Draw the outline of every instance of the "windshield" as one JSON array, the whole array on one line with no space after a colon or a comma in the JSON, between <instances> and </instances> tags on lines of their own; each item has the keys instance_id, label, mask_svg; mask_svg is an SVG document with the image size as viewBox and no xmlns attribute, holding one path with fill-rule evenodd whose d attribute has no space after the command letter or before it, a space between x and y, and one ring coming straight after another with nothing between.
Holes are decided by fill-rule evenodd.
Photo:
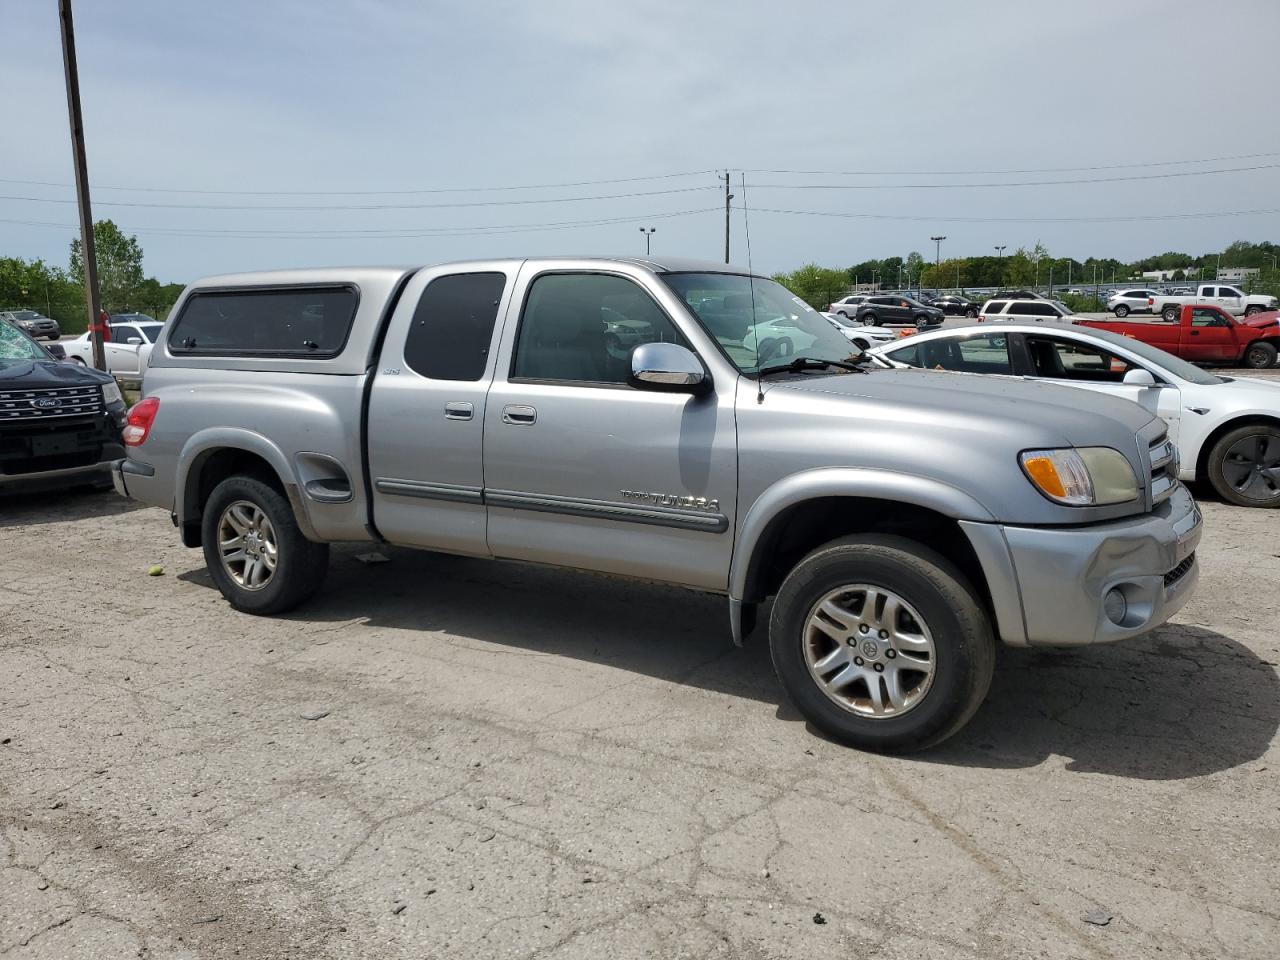
<instances>
[{"instance_id":1,"label":"windshield","mask_svg":"<svg viewBox=\"0 0 1280 960\"><path fill-rule=\"evenodd\" d=\"M845 328L854 328L858 325L851 320L841 315L825 313L823 315L832 323Z\"/></svg>"},{"instance_id":2,"label":"windshield","mask_svg":"<svg viewBox=\"0 0 1280 960\"><path fill-rule=\"evenodd\" d=\"M47 360L48 356L40 346L20 331L8 323L0 322L0 364L14 361Z\"/></svg>"},{"instance_id":3,"label":"windshield","mask_svg":"<svg viewBox=\"0 0 1280 960\"><path fill-rule=\"evenodd\" d=\"M817 311L776 282L758 277L713 273L677 273L661 275L663 279L720 345L722 350L742 373L754 373L763 367L802 357L818 360L842 361L850 359L852 349L849 342Z\"/></svg>"}]
</instances>

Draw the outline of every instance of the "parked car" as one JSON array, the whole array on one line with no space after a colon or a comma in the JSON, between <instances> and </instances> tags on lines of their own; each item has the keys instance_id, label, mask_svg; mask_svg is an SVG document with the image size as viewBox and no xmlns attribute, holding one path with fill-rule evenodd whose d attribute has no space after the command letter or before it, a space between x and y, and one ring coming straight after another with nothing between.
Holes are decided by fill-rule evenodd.
<instances>
[{"instance_id":1,"label":"parked car","mask_svg":"<svg viewBox=\"0 0 1280 960\"><path fill-rule=\"evenodd\" d=\"M824 313L823 316L844 336L855 346L864 352L875 346L885 344L897 339L898 335L895 331L886 327L863 324L833 313Z\"/></svg>"},{"instance_id":2,"label":"parked car","mask_svg":"<svg viewBox=\"0 0 1280 960\"><path fill-rule=\"evenodd\" d=\"M992 299L1021 300L1039 300L1046 299L1043 295L1037 292L1023 289L1015 290L999 291L994 294Z\"/></svg>"},{"instance_id":3,"label":"parked car","mask_svg":"<svg viewBox=\"0 0 1280 960\"><path fill-rule=\"evenodd\" d=\"M1152 312L1160 313L1166 322L1175 322L1180 314L1181 307L1188 304L1217 306L1234 316L1250 316L1256 313L1276 310L1278 305L1277 297L1266 295L1247 295L1237 288L1219 283L1201 284L1194 294L1183 296L1155 296L1149 299L1149 306Z\"/></svg>"},{"instance_id":4,"label":"parked car","mask_svg":"<svg viewBox=\"0 0 1280 960\"><path fill-rule=\"evenodd\" d=\"M951 294L935 298L928 301L928 305L940 309L946 315L965 316L976 319L980 308L979 304L963 296Z\"/></svg>"},{"instance_id":5,"label":"parked car","mask_svg":"<svg viewBox=\"0 0 1280 960\"><path fill-rule=\"evenodd\" d=\"M853 294L832 303L828 306L828 312L851 318L855 315L858 307L872 296L868 294Z\"/></svg>"},{"instance_id":6,"label":"parked car","mask_svg":"<svg viewBox=\"0 0 1280 960\"><path fill-rule=\"evenodd\" d=\"M34 338L41 339L58 340L61 335L60 327L55 320L31 310L11 310L0 313L0 322L6 321L16 326Z\"/></svg>"},{"instance_id":7,"label":"parked car","mask_svg":"<svg viewBox=\"0 0 1280 960\"><path fill-rule=\"evenodd\" d=\"M119 492L171 511L184 545L202 548L214 583L235 608L257 614L280 614L315 594L324 580L330 541L372 541L475 556L538 562L667 582L727 596L727 626L736 643L751 631L758 605L772 595L768 642L781 683L805 717L834 738L875 750L915 750L941 741L963 726L984 698L993 671L995 636L1013 645L1075 645L1132 638L1161 624L1181 607L1196 584L1200 518L1190 494L1168 474L1166 426L1137 404L1070 389L958 376L922 384L918 374L848 364L849 341L780 284L697 261L551 258L454 263L438 267L299 270L208 278L186 288L157 343L123 435L130 454L112 470ZM792 315L813 341L804 353L777 360L745 346L758 327ZM604 306L650 325L651 338L619 361L604 344ZM298 316L318 303L322 322L299 337ZM494 604L509 603L495 578Z\"/></svg>"},{"instance_id":8,"label":"parked car","mask_svg":"<svg viewBox=\"0 0 1280 960\"><path fill-rule=\"evenodd\" d=\"M872 351L872 358L891 366L1032 378L1046 384L1064 384L1132 400L1165 420L1178 455L1171 470L1182 480L1207 482L1229 503L1254 507L1280 508L1280 382L1216 376L1147 343L1104 329L1078 326L1047 328L1021 324L991 329L963 328L926 334Z\"/></svg>"},{"instance_id":9,"label":"parked car","mask_svg":"<svg viewBox=\"0 0 1280 960\"><path fill-rule=\"evenodd\" d=\"M110 339L104 342L104 351L108 373L125 377L139 376L146 366L150 354L163 325L151 318L137 322L112 322L109 327ZM93 366L93 348L91 336L87 332L64 342L67 358L72 362L88 366Z\"/></svg>"},{"instance_id":10,"label":"parked car","mask_svg":"<svg viewBox=\"0 0 1280 960\"><path fill-rule=\"evenodd\" d=\"M1074 312L1060 301L1041 299L993 299L984 303L978 317L978 322L997 321L1071 323L1075 318Z\"/></svg>"},{"instance_id":11,"label":"parked car","mask_svg":"<svg viewBox=\"0 0 1280 960\"><path fill-rule=\"evenodd\" d=\"M1157 322L1131 322L1092 320L1079 320L1082 325L1103 329L1148 343L1176 356L1192 362L1219 365L1244 365L1258 370L1275 364L1280 343L1280 312L1257 313L1237 319L1220 307L1203 305L1183 305L1175 322L1164 320L1165 312Z\"/></svg>"},{"instance_id":12,"label":"parked car","mask_svg":"<svg viewBox=\"0 0 1280 960\"><path fill-rule=\"evenodd\" d=\"M104 373L58 362L50 352L18 327L0 321L0 492L9 492L37 484L78 484L111 485L110 464L125 455L120 436L126 408L116 381Z\"/></svg>"},{"instance_id":13,"label":"parked car","mask_svg":"<svg viewBox=\"0 0 1280 960\"><path fill-rule=\"evenodd\" d=\"M944 319L943 311L939 308L928 306L910 297L902 295L877 295L867 299L855 312L855 320L868 325L907 325L921 327L941 324Z\"/></svg>"},{"instance_id":14,"label":"parked car","mask_svg":"<svg viewBox=\"0 0 1280 960\"><path fill-rule=\"evenodd\" d=\"M1157 291L1145 288L1114 291L1107 298L1105 307L1119 318L1124 318L1131 312L1150 313L1152 309L1150 300L1161 295Z\"/></svg>"}]
</instances>

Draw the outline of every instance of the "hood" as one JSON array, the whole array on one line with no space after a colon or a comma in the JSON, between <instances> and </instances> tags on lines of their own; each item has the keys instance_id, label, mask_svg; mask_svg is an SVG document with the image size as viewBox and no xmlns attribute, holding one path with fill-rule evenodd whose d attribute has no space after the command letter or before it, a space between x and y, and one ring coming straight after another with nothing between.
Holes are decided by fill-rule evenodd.
<instances>
[{"instance_id":1,"label":"hood","mask_svg":"<svg viewBox=\"0 0 1280 960\"><path fill-rule=\"evenodd\" d=\"M72 387L107 383L112 379L108 374L72 363L62 363L51 360L28 360L6 361L0 360L0 390L48 388L53 387Z\"/></svg>"},{"instance_id":2,"label":"hood","mask_svg":"<svg viewBox=\"0 0 1280 960\"><path fill-rule=\"evenodd\" d=\"M1262 328L1280 323L1280 311L1274 310L1260 313L1256 313L1249 317L1245 318L1241 318L1240 322L1248 326L1255 328Z\"/></svg>"},{"instance_id":3,"label":"hood","mask_svg":"<svg viewBox=\"0 0 1280 960\"><path fill-rule=\"evenodd\" d=\"M1153 422L1154 415L1136 403L1092 391L1029 380L937 371L878 369L866 375L803 375L766 385L765 394L774 389L855 398L893 408L902 420L921 419L973 429L976 435L989 432L994 425L999 432L1020 436L1025 448L1040 445L1115 445L1129 455L1135 448L1135 437Z\"/></svg>"}]
</instances>

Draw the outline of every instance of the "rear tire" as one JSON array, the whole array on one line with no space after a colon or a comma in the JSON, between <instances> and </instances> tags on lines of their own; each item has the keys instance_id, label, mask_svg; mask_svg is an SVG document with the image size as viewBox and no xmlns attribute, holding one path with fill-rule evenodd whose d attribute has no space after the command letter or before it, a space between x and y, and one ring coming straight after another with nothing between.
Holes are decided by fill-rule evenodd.
<instances>
[{"instance_id":1,"label":"rear tire","mask_svg":"<svg viewBox=\"0 0 1280 960\"><path fill-rule=\"evenodd\" d=\"M1180 311L1178 307L1174 306L1166 306L1161 313L1162 319L1166 322L1174 323L1178 321Z\"/></svg>"},{"instance_id":2,"label":"rear tire","mask_svg":"<svg viewBox=\"0 0 1280 960\"><path fill-rule=\"evenodd\" d=\"M1244 313L1245 317L1251 316L1257 313L1263 312L1263 307L1254 305L1247 307Z\"/></svg>"},{"instance_id":3,"label":"rear tire","mask_svg":"<svg viewBox=\"0 0 1280 960\"><path fill-rule=\"evenodd\" d=\"M1116 317L1121 319L1128 316L1130 309L1127 305L1121 304L1114 307L1114 313Z\"/></svg>"},{"instance_id":4,"label":"rear tire","mask_svg":"<svg viewBox=\"0 0 1280 960\"><path fill-rule=\"evenodd\" d=\"M824 733L846 744L874 751L906 752L924 749L946 740L966 724L987 695L994 668L995 644L991 623L970 585L949 561L918 543L895 535L859 535L836 540L810 553L788 575L775 601L770 624L770 649L779 680L800 712Z\"/></svg>"},{"instance_id":5,"label":"rear tire","mask_svg":"<svg viewBox=\"0 0 1280 960\"><path fill-rule=\"evenodd\" d=\"M329 545L314 543L303 536L287 498L275 488L254 477L239 475L227 478L216 486L205 503L202 524L203 551L208 569L219 590L234 608L249 613L268 616L290 610L314 594L324 582L328 561ZM235 533L239 533L239 554L251 553L250 558L236 557ZM263 575L252 563L260 562L270 569Z\"/></svg>"},{"instance_id":6,"label":"rear tire","mask_svg":"<svg viewBox=\"0 0 1280 960\"><path fill-rule=\"evenodd\" d=\"M1277 358L1277 348L1272 344L1265 341L1256 341L1247 347L1242 358L1245 366L1252 369L1265 369L1274 365Z\"/></svg>"},{"instance_id":7,"label":"rear tire","mask_svg":"<svg viewBox=\"0 0 1280 960\"><path fill-rule=\"evenodd\" d=\"M1237 428L1222 436L1213 446L1207 462L1208 479L1215 492L1227 502L1240 506L1272 509L1280 507L1280 428L1270 425L1260 424Z\"/></svg>"},{"instance_id":8,"label":"rear tire","mask_svg":"<svg viewBox=\"0 0 1280 960\"><path fill-rule=\"evenodd\" d=\"M971 319L978 317L978 310L971 308L965 311L965 316Z\"/></svg>"}]
</instances>

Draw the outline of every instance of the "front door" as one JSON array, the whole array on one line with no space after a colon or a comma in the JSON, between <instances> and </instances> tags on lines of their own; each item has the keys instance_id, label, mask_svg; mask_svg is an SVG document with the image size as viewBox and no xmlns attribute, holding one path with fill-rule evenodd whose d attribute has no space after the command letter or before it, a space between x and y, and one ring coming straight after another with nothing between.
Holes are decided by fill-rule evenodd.
<instances>
[{"instance_id":1,"label":"front door","mask_svg":"<svg viewBox=\"0 0 1280 960\"><path fill-rule=\"evenodd\" d=\"M737 378L718 384L708 396L654 392L627 385L631 350L645 342L689 343L677 325L640 281L618 273L531 270L519 282L517 296L524 305L510 360L504 358L489 395L485 432L485 497L489 512L489 547L495 556L612 572L711 589L725 589L733 542L737 476L734 401Z\"/></svg>"},{"instance_id":2,"label":"front door","mask_svg":"<svg viewBox=\"0 0 1280 960\"><path fill-rule=\"evenodd\" d=\"M379 531L389 542L464 554L487 555L482 458L487 396L494 369L494 344L500 335L497 320L504 314L509 295L509 267L495 264L490 270L479 265L461 273L446 267L420 272L409 283L391 321L369 398L369 479L373 487L373 519Z\"/></svg>"},{"instance_id":3,"label":"front door","mask_svg":"<svg viewBox=\"0 0 1280 960\"><path fill-rule=\"evenodd\" d=\"M1233 322L1219 310L1205 307L1193 307L1190 326L1181 328L1185 338L1182 355L1188 361L1205 363L1228 362L1237 360L1240 350L1237 340Z\"/></svg>"}]
</instances>

